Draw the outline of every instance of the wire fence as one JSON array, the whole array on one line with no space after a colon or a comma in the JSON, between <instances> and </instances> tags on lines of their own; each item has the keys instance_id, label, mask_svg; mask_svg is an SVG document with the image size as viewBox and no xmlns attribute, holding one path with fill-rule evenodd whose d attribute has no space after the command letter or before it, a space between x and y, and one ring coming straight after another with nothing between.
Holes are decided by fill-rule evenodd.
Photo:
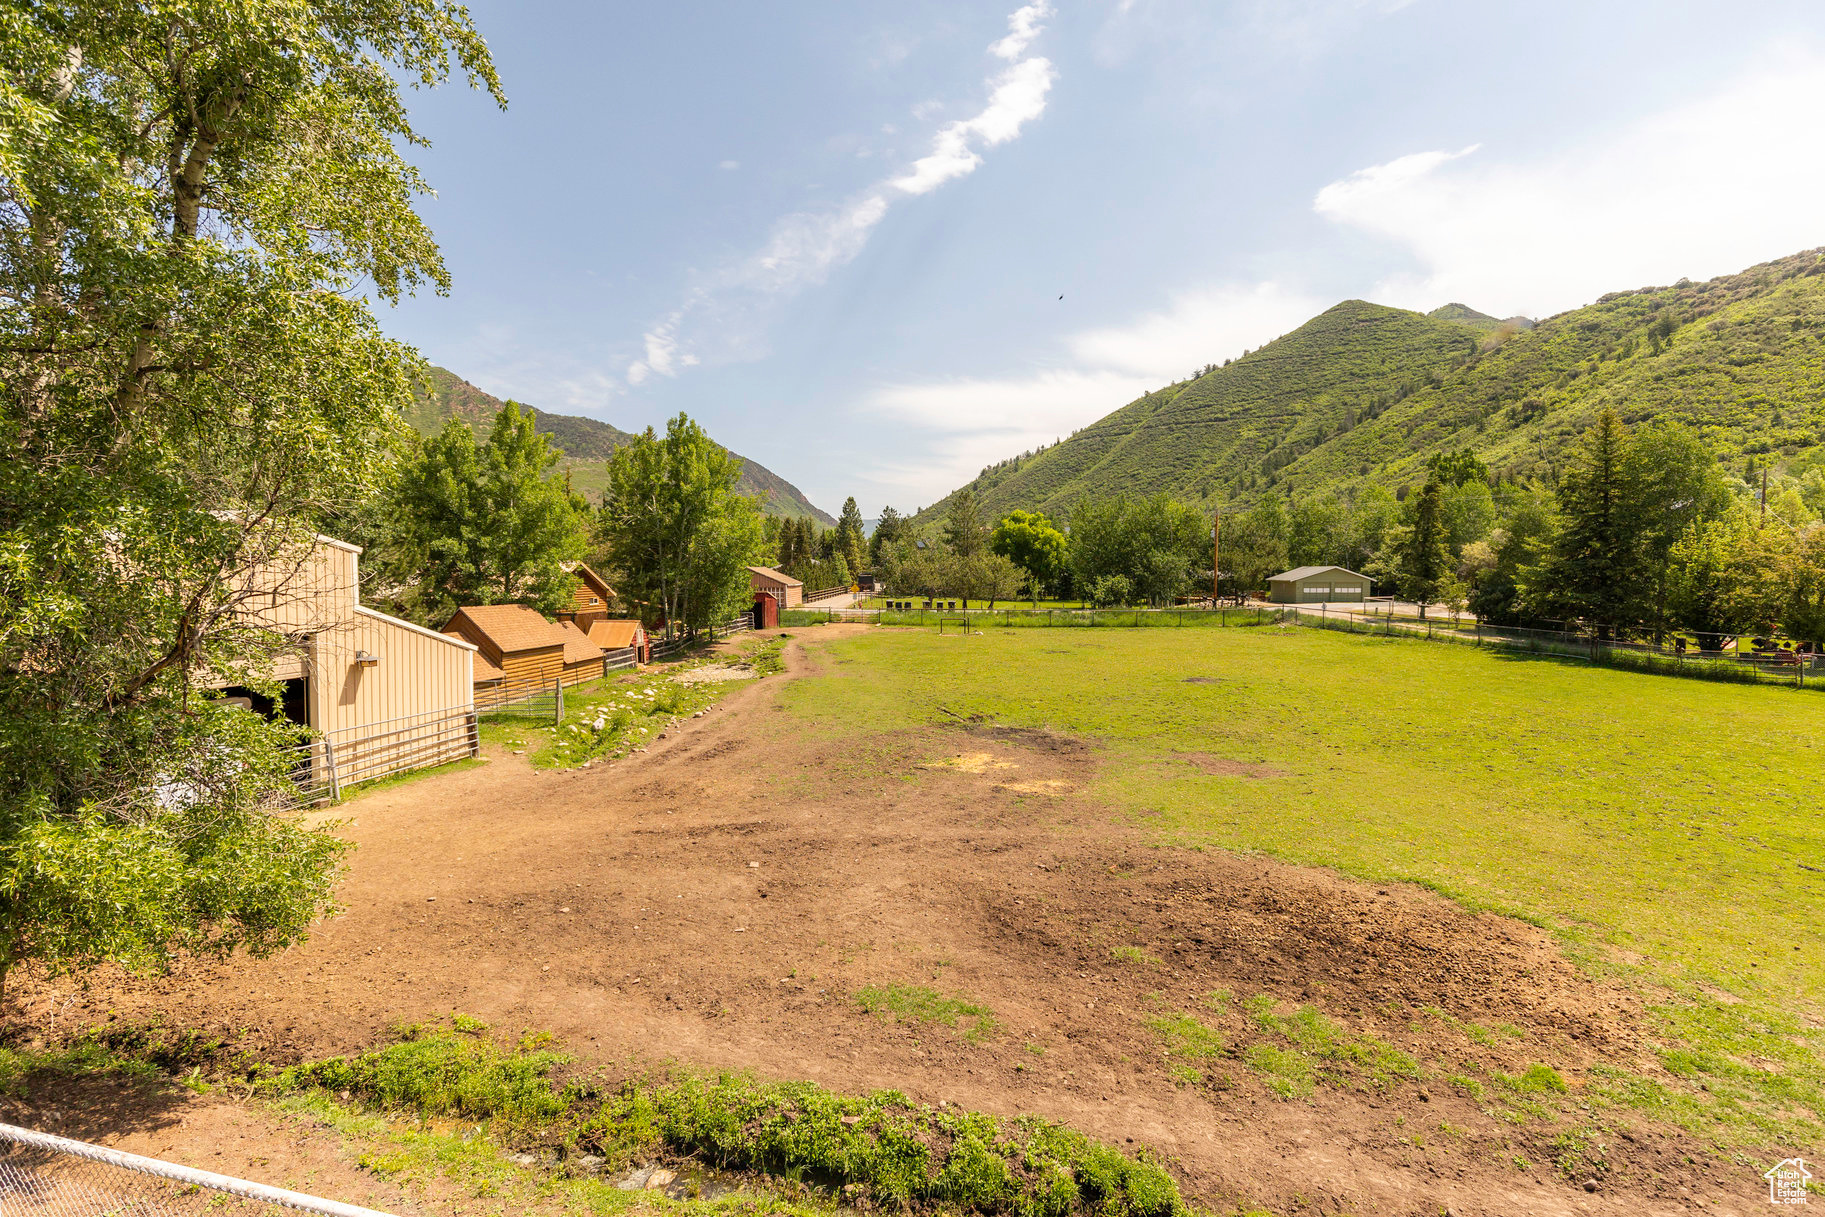
<instances>
[{"instance_id":1,"label":"wire fence","mask_svg":"<svg viewBox=\"0 0 1825 1217\"><path fill-rule=\"evenodd\" d=\"M1378 606L1252 604L1239 607L1032 609L965 608L939 604L929 608L901 600L899 608L800 609L781 615L781 625L850 622L935 628L939 633L956 634L995 628L1242 628L1272 626L1320 628L1356 634L1447 642L1574 658L1613 668L1727 682L1825 689L1825 654L1766 646L1749 651L1735 649L1736 636L1695 634L1696 646L1682 645L1683 634L1656 641L1603 636L1596 628L1550 629L1492 626L1467 616L1401 614Z\"/></svg>"},{"instance_id":2,"label":"wire fence","mask_svg":"<svg viewBox=\"0 0 1825 1217\"><path fill-rule=\"evenodd\" d=\"M754 628L751 614L743 613L724 622L712 625L701 634L682 634L651 644L650 658L655 661L672 656L692 647L712 643L720 637L727 637Z\"/></svg>"},{"instance_id":3,"label":"wire fence","mask_svg":"<svg viewBox=\"0 0 1825 1217\"><path fill-rule=\"evenodd\" d=\"M276 1215L290 1210L334 1217L390 1217L380 1211L201 1170L0 1123L0 1211L10 1217L156 1217L225 1212Z\"/></svg>"}]
</instances>

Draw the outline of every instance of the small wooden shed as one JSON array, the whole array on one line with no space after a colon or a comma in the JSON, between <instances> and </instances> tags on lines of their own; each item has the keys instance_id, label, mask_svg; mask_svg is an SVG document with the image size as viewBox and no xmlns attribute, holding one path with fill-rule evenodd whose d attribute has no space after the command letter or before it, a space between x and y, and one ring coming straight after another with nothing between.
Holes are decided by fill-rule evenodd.
<instances>
[{"instance_id":1,"label":"small wooden shed","mask_svg":"<svg viewBox=\"0 0 1825 1217\"><path fill-rule=\"evenodd\" d=\"M1301 604L1306 603L1361 603L1369 593L1371 581L1367 576L1338 566L1307 566L1283 572L1269 578L1269 600L1275 603Z\"/></svg>"},{"instance_id":2,"label":"small wooden shed","mask_svg":"<svg viewBox=\"0 0 1825 1217\"><path fill-rule=\"evenodd\" d=\"M803 601L803 586L802 582L773 568L761 566L748 566L752 580L752 590L757 597L764 594L774 597L781 609L799 606Z\"/></svg>"},{"instance_id":3,"label":"small wooden shed","mask_svg":"<svg viewBox=\"0 0 1825 1217\"><path fill-rule=\"evenodd\" d=\"M593 618L585 629L590 640L605 652L611 652L633 649L637 663L650 663L651 655L650 641L643 625L638 619L624 618Z\"/></svg>"},{"instance_id":4,"label":"small wooden shed","mask_svg":"<svg viewBox=\"0 0 1825 1217\"><path fill-rule=\"evenodd\" d=\"M463 639L478 648L478 683L485 683L481 678L482 660L499 675L493 680L504 688L550 687L564 676L566 640L562 630L535 610L519 604L468 606L457 610L441 630L446 635Z\"/></svg>"}]
</instances>

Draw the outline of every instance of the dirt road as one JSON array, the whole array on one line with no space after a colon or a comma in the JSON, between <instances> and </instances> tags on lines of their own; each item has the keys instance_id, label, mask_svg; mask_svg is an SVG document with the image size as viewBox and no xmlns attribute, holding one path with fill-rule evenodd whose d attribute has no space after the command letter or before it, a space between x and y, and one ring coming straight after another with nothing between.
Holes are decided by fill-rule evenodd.
<instances>
[{"instance_id":1,"label":"dirt road","mask_svg":"<svg viewBox=\"0 0 1825 1217\"><path fill-rule=\"evenodd\" d=\"M313 1056L370 1046L397 1024L468 1013L507 1029L550 1029L581 1057L618 1071L663 1063L750 1070L852 1090L886 1087L1000 1113L1037 1112L1117 1143L1149 1142L1171 1156L1188 1192L1220 1207L1244 1199L1276 1209L1396 1213L1631 1213L1684 1211L1695 1197L1718 1213L1752 1208L1755 1180L1669 1133L1641 1132L1617 1147L1596 1194L1554 1174L1546 1141L1562 1129L1508 1124L1436 1080L1354 1091L1321 1085L1309 1099L1280 1100L1234 1055L1175 1074L1152 1018L1194 1011L1236 1046L1258 1032L1237 1001L1259 993L1307 1004L1424 1060L1470 1060L1513 1071L1548 1060L1577 1087L1591 1061L1645 1058L1634 999L1572 969L1542 932L1413 890L1378 888L1254 858L1160 848L1083 791L1099 764L1096 742L974 723L881 734L827 731L779 708L779 678L748 687L628 760L577 772L538 772L514 756L372 794L349 805L346 833L359 844L341 898L348 909L280 959L205 966L84 995L37 987L31 1013L70 1024L154 1018L240 1038L273 1058ZM999 1027L978 1043L945 1026L905 1024L863 1013L853 997L862 986L921 984L989 1006ZM785 679L816 679L819 649L793 643ZM1465 1038L1467 1022L1516 1029L1491 1046ZM819 639L865 627L821 627Z\"/></svg>"}]
</instances>

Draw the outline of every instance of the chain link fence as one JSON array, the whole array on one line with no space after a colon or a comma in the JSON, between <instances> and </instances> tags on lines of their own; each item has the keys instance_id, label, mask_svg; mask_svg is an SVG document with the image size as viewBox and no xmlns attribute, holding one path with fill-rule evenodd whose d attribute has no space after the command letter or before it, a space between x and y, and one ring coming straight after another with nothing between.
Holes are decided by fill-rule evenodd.
<instances>
[{"instance_id":1,"label":"chain link fence","mask_svg":"<svg viewBox=\"0 0 1825 1217\"><path fill-rule=\"evenodd\" d=\"M183 1217L191 1214L224 1213L271 1215L300 1211L334 1217L391 1217L380 1211L197 1169L0 1123L0 1212L7 1217Z\"/></svg>"}]
</instances>

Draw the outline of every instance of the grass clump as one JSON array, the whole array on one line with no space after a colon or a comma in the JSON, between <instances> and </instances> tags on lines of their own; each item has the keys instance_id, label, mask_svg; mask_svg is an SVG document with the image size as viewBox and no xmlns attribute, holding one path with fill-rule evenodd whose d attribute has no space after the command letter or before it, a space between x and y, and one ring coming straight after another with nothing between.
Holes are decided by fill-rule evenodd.
<instances>
[{"instance_id":1,"label":"grass clump","mask_svg":"<svg viewBox=\"0 0 1825 1217\"><path fill-rule=\"evenodd\" d=\"M1165 1041L1167 1055L1188 1059L1209 1059L1222 1055L1224 1044L1220 1035L1189 1014L1180 1013L1150 1017L1146 1021L1148 1026Z\"/></svg>"},{"instance_id":2,"label":"grass clump","mask_svg":"<svg viewBox=\"0 0 1825 1217\"><path fill-rule=\"evenodd\" d=\"M1301 1006L1290 1014L1277 1014L1275 998L1263 992L1245 1001L1245 1009L1259 1028L1290 1042L1289 1049L1271 1045L1256 1045L1266 1051L1250 1053L1248 1059L1257 1070L1269 1076L1269 1086L1284 1097L1293 1097L1271 1079L1311 1078L1342 1086L1385 1088L1398 1078L1418 1079L1423 1071L1415 1058L1376 1037L1351 1032L1310 1005ZM1304 1059L1304 1069L1290 1070L1284 1055L1288 1053ZM1309 1093L1308 1085L1300 1093Z\"/></svg>"},{"instance_id":3,"label":"grass clump","mask_svg":"<svg viewBox=\"0 0 1825 1217\"><path fill-rule=\"evenodd\" d=\"M968 1039L978 1042L993 1033L997 1025L992 1010L985 1006L956 997L946 996L927 986L896 984L866 986L856 993L856 1002L865 1013L888 1015L900 1022L917 1023L938 1023L951 1028L961 1028ZM970 1027L961 1027L965 1019L970 1020Z\"/></svg>"},{"instance_id":4,"label":"grass clump","mask_svg":"<svg viewBox=\"0 0 1825 1217\"><path fill-rule=\"evenodd\" d=\"M1552 1066L1536 1063L1517 1075L1495 1074L1495 1080L1505 1088L1516 1093L1530 1095L1559 1094L1567 1093L1568 1087L1562 1076Z\"/></svg>"},{"instance_id":5,"label":"grass clump","mask_svg":"<svg viewBox=\"0 0 1825 1217\"><path fill-rule=\"evenodd\" d=\"M406 1108L425 1115L445 1115L496 1121L512 1127L546 1126L566 1115L578 1096L571 1088L554 1085L552 1072L571 1058L538 1046L505 1050L475 1035L414 1027L397 1043L352 1057L336 1057L282 1069L265 1084L284 1093L314 1089L353 1094L369 1105L391 1109Z\"/></svg>"},{"instance_id":6,"label":"grass clump","mask_svg":"<svg viewBox=\"0 0 1825 1217\"><path fill-rule=\"evenodd\" d=\"M1111 957L1118 961L1138 965L1159 965L1161 960L1139 947L1130 945L1121 945L1111 948L1110 953Z\"/></svg>"},{"instance_id":7,"label":"grass clump","mask_svg":"<svg viewBox=\"0 0 1825 1217\"><path fill-rule=\"evenodd\" d=\"M838 1096L809 1083L765 1083L727 1074L656 1087L630 1085L607 1104L587 1132L611 1141L659 1144L721 1166L819 1182L875 1207L1057 1217L1087 1212L1118 1217L1180 1217L1186 1210L1175 1185L1158 1163L1134 1159L1071 1130L1028 1116L1011 1120L914 1104L899 1092L885 1091L861 1097Z\"/></svg>"},{"instance_id":8,"label":"grass clump","mask_svg":"<svg viewBox=\"0 0 1825 1217\"><path fill-rule=\"evenodd\" d=\"M1266 1043L1257 1043L1249 1048L1244 1058L1249 1067L1262 1077L1264 1084L1274 1093L1284 1099L1310 1096L1318 1076L1312 1060L1307 1054Z\"/></svg>"},{"instance_id":9,"label":"grass clump","mask_svg":"<svg viewBox=\"0 0 1825 1217\"><path fill-rule=\"evenodd\" d=\"M785 672L783 652L787 640L785 636L772 638L749 650L743 658L760 678Z\"/></svg>"}]
</instances>

